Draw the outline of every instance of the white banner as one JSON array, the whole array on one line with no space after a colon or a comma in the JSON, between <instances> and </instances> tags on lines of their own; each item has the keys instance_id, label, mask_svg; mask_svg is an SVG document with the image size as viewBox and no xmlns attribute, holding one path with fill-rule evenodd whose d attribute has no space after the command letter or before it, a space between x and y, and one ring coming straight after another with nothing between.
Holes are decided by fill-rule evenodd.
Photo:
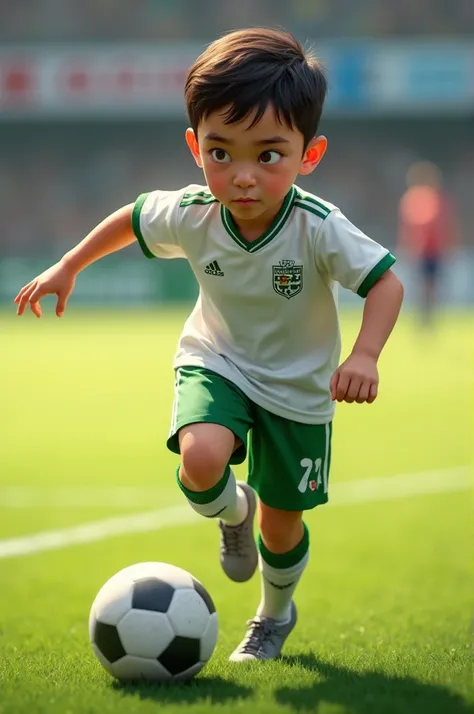
<instances>
[{"instance_id":1,"label":"white banner","mask_svg":"<svg viewBox=\"0 0 474 714\"><path fill-rule=\"evenodd\" d=\"M203 47L181 46L174 45L165 50L140 46L127 46L116 49L67 47L59 49L30 49L0 50L0 116L71 117L102 115L113 116L116 112L122 117L131 117L179 115L184 111L183 93L186 73Z\"/></svg>"}]
</instances>

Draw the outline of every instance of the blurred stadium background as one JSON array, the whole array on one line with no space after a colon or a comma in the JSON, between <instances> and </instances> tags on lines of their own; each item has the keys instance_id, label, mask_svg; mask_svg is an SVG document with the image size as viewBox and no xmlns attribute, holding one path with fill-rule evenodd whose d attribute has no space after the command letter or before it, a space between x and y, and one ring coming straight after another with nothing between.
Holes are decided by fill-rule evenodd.
<instances>
[{"instance_id":1,"label":"blurred stadium background","mask_svg":"<svg viewBox=\"0 0 474 714\"><path fill-rule=\"evenodd\" d=\"M246 706L264 714L317 711L321 714L469 714L474 700L470 643L472 510L468 466L472 459L474 261L474 0L59 0L0 0L0 677L0 714L87 712L101 714L169 712L241 712ZM48 297L42 320L16 318L12 300L22 286L78 242L101 218L149 189L178 187L202 179L184 144L185 117L182 92L186 70L206 44L223 31L252 25L283 26L313 47L328 69L330 93L321 129L329 138L329 150L320 168L299 184L336 204L367 233L397 253L398 213L408 168L420 159L438 164L446 190L454 205L459 239L443 274L440 319L436 330L422 334L410 312L420 291L419 273L403 254L395 267L407 287L404 314L383 355L381 398L372 406L339 405L331 472L331 506L306 515L316 547L297 601L304 625L289 644L290 659L261 674L230 671L227 661L258 598L258 577L236 589L223 578L218 565L216 528L167 520L167 508L187 510L173 480L178 459L165 448L173 395L172 356L184 316L198 290L185 261L147 261L136 245L81 272L65 318L57 320ZM188 569L210 589L222 622L219 647L199 688L178 689L156 695L112 687L89 650L86 614L100 586L117 570L139 560L166 560ZM358 329L363 301L341 290L343 350L349 349Z\"/></svg>"},{"instance_id":2,"label":"blurred stadium background","mask_svg":"<svg viewBox=\"0 0 474 714\"><path fill-rule=\"evenodd\" d=\"M456 207L460 239L444 277L442 302L465 306L474 303L474 238L472 227L474 220L474 3L470 0L244 0L235 3L218 0L137 0L133 3L108 0L0 0L0 209L2 217L0 236L0 301L10 301L21 285L76 243L105 215L150 188L174 188L203 178L188 155L182 136L186 125L181 89L187 68L207 43L226 30L253 25L284 26L313 47L329 70L330 93L321 129L329 138L329 151L319 170L300 184L338 205L357 224L376 239L396 251L398 202L405 188L405 175L410 163L421 159L435 161L443 173L445 187ZM183 261L149 264L135 247L86 271L79 278L73 303L147 303L158 300L187 301L197 293L194 281ZM407 283L408 305L416 294L416 276L400 257L398 270Z\"/></svg>"}]
</instances>

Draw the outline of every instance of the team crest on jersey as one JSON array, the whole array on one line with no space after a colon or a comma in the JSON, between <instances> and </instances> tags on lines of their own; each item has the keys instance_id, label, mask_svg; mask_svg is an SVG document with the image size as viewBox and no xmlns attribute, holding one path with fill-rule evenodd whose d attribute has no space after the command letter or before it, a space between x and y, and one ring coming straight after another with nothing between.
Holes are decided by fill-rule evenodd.
<instances>
[{"instance_id":1,"label":"team crest on jersey","mask_svg":"<svg viewBox=\"0 0 474 714\"><path fill-rule=\"evenodd\" d=\"M279 265L272 266L273 284L274 290L279 294L289 299L301 292L303 285L303 265L295 265L295 260L281 260Z\"/></svg>"}]
</instances>

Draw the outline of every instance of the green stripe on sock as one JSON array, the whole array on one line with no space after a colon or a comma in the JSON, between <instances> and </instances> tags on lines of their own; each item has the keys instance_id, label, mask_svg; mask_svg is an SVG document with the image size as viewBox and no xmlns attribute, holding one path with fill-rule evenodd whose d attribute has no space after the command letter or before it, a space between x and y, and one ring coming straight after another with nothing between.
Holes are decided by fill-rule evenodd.
<instances>
[{"instance_id":1,"label":"green stripe on sock","mask_svg":"<svg viewBox=\"0 0 474 714\"><path fill-rule=\"evenodd\" d=\"M305 523L303 521L304 534L302 539L296 547L287 553L279 554L272 553L265 545L260 534L258 537L258 547L262 558L268 565L274 568L284 569L294 566L302 560L306 554L309 548L309 532Z\"/></svg>"},{"instance_id":2,"label":"green stripe on sock","mask_svg":"<svg viewBox=\"0 0 474 714\"><path fill-rule=\"evenodd\" d=\"M178 485L188 500L197 504L205 504L210 503L215 500L221 495L225 488L229 479L231 471L229 466L227 466L223 476L212 488L202 492L195 492L185 487L180 481L179 474L180 467L178 467L176 475Z\"/></svg>"}]
</instances>

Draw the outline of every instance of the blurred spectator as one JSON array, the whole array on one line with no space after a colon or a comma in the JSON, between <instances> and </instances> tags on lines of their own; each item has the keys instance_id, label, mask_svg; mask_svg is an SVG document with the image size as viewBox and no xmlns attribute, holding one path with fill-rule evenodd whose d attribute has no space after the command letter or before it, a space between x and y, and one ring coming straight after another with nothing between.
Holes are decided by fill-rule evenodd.
<instances>
[{"instance_id":1,"label":"blurred spectator","mask_svg":"<svg viewBox=\"0 0 474 714\"><path fill-rule=\"evenodd\" d=\"M455 208L451 199L444 190L442 172L434 163L423 161L412 164L408 169L406 178L407 188L399 203L399 221L398 252L413 261L418 274L418 282L420 293L420 314L424 325L432 324L439 286L445 261L454 250L458 243L458 231L455 218Z\"/></svg>"},{"instance_id":2,"label":"blurred spectator","mask_svg":"<svg viewBox=\"0 0 474 714\"><path fill-rule=\"evenodd\" d=\"M229 29L254 25L282 26L304 37L364 37L416 35L435 36L465 35L474 32L474 0L374 0L240 0L236 3L219 0L136 0L132 2L109 0L22 0L18 2L0 0L0 42L30 41L135 40L209 40Z\"/></svg>"}]
</instances>

